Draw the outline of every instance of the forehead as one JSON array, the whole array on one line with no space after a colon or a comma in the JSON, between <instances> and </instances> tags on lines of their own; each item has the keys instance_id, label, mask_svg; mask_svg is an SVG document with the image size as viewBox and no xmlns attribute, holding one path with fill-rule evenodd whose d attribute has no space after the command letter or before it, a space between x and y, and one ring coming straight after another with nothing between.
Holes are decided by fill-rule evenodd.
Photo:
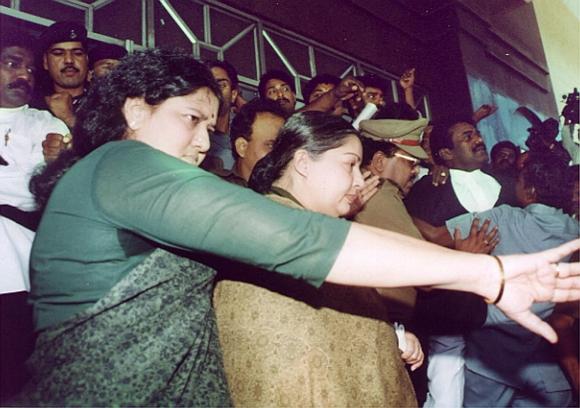
<instances>
[{"instance_id":1,"label":"forehead","mask_svg":"<svg viewBox=\"0 0 580 408\"><path fill-rule=\"evenodd\" d=\"M120 60L111 58L103 58L94 62L95 65L108 64L115 64L120 62Z\"/></svg>"},{"instance_id":2,"label":"forehead","mask_svg":"<svg viewBox=\"0 0 580 408\"><path fill-rule=\"evenodd\" d=\"M187 108L192 108L197 110L202 115L207 117L208 119L215 120L219 104L219 100L209 88L204 87L182 97L175 97L169 98L166 102L178 103L183 105Z\"/></svg>"},{"instance_id":3,"label":"forehead","mask_svg":"<svg viewBox=\"0 0 580 408\"><path fill-rule=\"evenodd\" d=\"M12 46L1 49L3 50L0 53L0 58L5 59L10 58L14 58L24 60L33 61L34 57L32 51L22 47L18 46Z\"/></svg>"},{"instance_id":4,"label":"forehead","mask_svg":"<svg viewBox=\"0 0 580 408\"><path fill-rule=\"evenodd\" d=\"M334 149L329 150L329 152L333 151L338 154L355 154L360 159L362 155L362 144L359 138L355 134L351 134L344 139L342 145Z\"/></svg>"},{"instance_id":5,"label":"forehead","mask_svg":"<svg viewBox=\"0 0 580 408\"><path fill-rule=\"evenodd\" d=\"M231 81L227 72L225 69L216 66L211 68L211 72L214 77L214 79L219 80L227 80Z\"/></svg>"},{"instance_id":6,"label":"forehead","mask_svg":"<svg viewBox=\"0 0 580 408\"><path fill-rule=\"evenodd\" d=\"M505 146L499 148L496 154L503 154L514 155L517 153L510 147Z\"/></svg>"},{"instance_id":7,"label":"forehead","mask_svg":"<svg viewBox=\"0 0 580 408\"><path fill-rule=\"evenodd\" d=\"M324 82L316 85L316 88L315 86L314 91L321 90L327 90L331 89L335 87L335 85L331 83L324 83Z\"/></svg>"},{"instance_id":8,"label":"forehead","mask_svg":"<svg viewBox=\"0 0 580 408\"><path fill-rule=\"evenodd\" d=\"M80 49L84 50L84 47L82 43L77 41L69 41L65 42L61 42L53 44L48 48L47 52L49 52L55 49L59 49L70 50Z\"/></svg>"},{"instance_id":9,"label":"forehead","mask_svg":"<svg viewBox=\"0 0 580 408\"><path fill-rule=\"evenodd\" d=\"M450 132L453 139L454 139L458 138L462 136L466 133L475 131L475 127L472 125L468 123L464 122L460 122L460 123L455 124L450 128Z\"/></svg>"},{"instance_id":10,"label":"forehead","mask_svg":"<svg viewBox=\"0 0 580 408\"><path fill-rule=\"evenodd\" d=\"M273 79L269 79L266 83L266 89L278 87L283 86L285 85L289 87L289 84L286 82L282 80L275 78L271 78Z\"/></svg>"},{"instance_id":11,"label":"forehead","mask_svg":"<svg viewBox=\"0 0 580 408\"><path fill-rule=\"evenodd\" d=\"M273 114L269 112L259 112L256 116L254 121L252 125L252 138L268 138L272 139L276 137L279 130L283 125L285 120L281 117Z\"/></svg>"},{"instance_id":12,"label":"forehead","mask_svg":"<svg viewBox=\"0 0 580 408\"><path fill-rule=\"evenodd\" d=\"M370 93L378 93L382 94L383 93L381 89L379 88L374 87L370 86L366 86L365 88L365 92Z\"/></svg>"}]
</instances>

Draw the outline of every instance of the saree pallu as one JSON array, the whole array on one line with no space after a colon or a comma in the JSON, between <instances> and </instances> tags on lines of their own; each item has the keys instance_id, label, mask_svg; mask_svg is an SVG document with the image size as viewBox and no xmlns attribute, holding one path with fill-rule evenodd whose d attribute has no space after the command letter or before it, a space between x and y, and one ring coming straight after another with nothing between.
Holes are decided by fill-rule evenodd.
<instances>
[{"instance_id":1,"label":"saree pallu","mask_svg":"<svg viewBox=\"0 0 580 408\"><path fill-rule=\"evenodd\" d=\"M97 406L231 406L223 368L213 309L211 305L211 293L215 271L209 267L158 248L149 257L115 285L107 295L85 311L71 319L41 333L37 341L35 350L27 364L33 378L13 403L18 405Z\"/></svg>"}]
</instances>

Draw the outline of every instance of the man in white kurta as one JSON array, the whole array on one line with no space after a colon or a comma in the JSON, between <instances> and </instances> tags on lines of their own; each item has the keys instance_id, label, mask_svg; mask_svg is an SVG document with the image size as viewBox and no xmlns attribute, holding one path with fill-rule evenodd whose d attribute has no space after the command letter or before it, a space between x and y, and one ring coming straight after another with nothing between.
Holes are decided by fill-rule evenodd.
<instances>
[{"instance_id":1,"label":"man in white kurta","mask_svg":"<svg viewBox=\"0 0 580 408\"><path fill-rule=\"evenodd\" d=\"M36 209L34 199L28 187L31 176L36 169L44 164L43 143L50 132L65 136L70 132L63 122L55 118L47 111L40 111L28 107L34 85L34 64L32 44L26 36L20 33L2 33L0 55L0 316L1 329L0 334L1 363L0 382L0 405L13 394L24 379L22 364L26 355L26 345L31 343L32 333L27 329L26 322L28 310L26 302L29 289L29 256L34 235L32 228L29 224L30 217L28 213Z\"/></svg>"}]
</instances>

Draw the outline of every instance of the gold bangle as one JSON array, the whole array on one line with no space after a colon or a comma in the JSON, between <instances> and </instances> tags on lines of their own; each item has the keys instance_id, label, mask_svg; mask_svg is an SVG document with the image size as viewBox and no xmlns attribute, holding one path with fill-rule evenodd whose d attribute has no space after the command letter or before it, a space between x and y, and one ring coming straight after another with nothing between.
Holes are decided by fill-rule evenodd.
<instances>
[{"instance_id":1,"label":"gold bangle","mask_svg":"<svg viewBox=\"0 0 580 408\"><path fill-rule=\"evenodd\" d=\"M489 304L498 304L501 299L503 295L505 287L505 273L502 261L501 260L498 256L492 255L492 257L497 261L499 268L501 282L500 280L500 286L498 294L496 298L492 301L486 298L485 302Z\"/></svg>"}]
</instances>

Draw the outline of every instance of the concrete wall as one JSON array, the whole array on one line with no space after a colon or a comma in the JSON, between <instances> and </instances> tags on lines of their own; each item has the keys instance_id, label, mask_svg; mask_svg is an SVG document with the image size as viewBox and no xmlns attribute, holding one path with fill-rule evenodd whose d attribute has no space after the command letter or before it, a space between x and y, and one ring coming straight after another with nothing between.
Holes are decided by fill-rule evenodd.
<instances>
[{"instance_id":1,"label":"concrete wall","mask_svg":"<svg viewBox=\"0 0 580 408\"><path fill-rule=\"evenodd\" d=\"M558 107L558 112L561 112L563 106L562 95L570 93L574 87L580 88L580 0L534 0L533 4L536 15L550 73L550 78Z\"/></svg>"}]
</instances>

